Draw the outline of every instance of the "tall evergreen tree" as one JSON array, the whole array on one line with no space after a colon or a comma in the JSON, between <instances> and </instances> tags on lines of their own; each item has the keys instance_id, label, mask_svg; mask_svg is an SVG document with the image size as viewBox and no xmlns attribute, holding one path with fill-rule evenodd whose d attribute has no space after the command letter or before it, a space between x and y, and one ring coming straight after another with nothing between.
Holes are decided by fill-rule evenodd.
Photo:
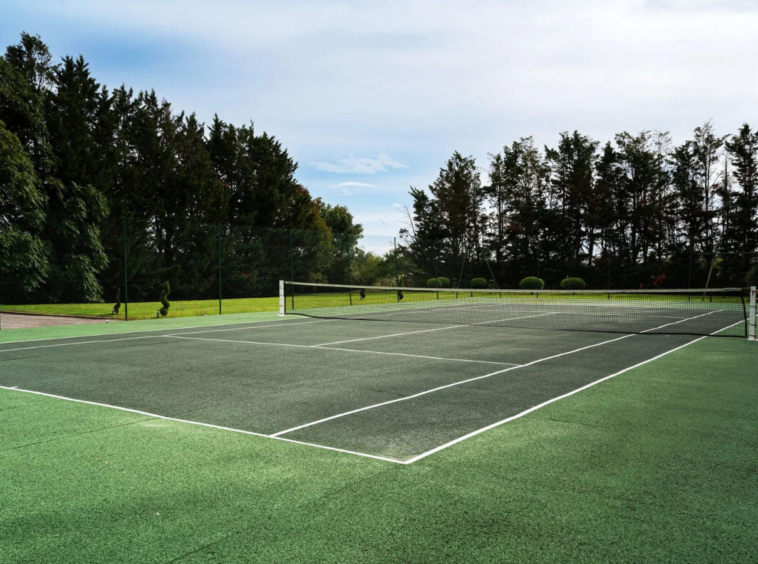
<instances>
[{"instance_id":1,"label":"tall evergreen tree","mask_svg":"<svg viewBox=\"0 0 758 564\"><path fill-rule=\"evenodd\" d=\"M726 148L732 167L732 173L739 188L734 194L733 211L730 224L730 229L723 235L729 242L729 248L738 253L758 253L758 132L752 130L748 124L744 124L736 135L732 136L726 143ZM746 254L736 260L736 268L744 274L741 283L750 283L743 279L757 262L753 256Z\"/></svg>"},{"instance_id":2,"label":"tall evergreen tree","mask_svg":"<svg viewBox=\"0 0 758 564\"><path fill-rule=\"evenodd\" d=\"M557 221L551 226L556 238L554 243L556 263L566 270L566 275L579 269L583 259L583 247L586 240L594 240L594 236L584 220L594 189L594 167L598 143L576 131L572 134L561 133L558 149L546 149L546 156L551 168L551 177L552 191L556 198ZM592 260L589 253L588 263Z\"/></svg>"}]
</instances>

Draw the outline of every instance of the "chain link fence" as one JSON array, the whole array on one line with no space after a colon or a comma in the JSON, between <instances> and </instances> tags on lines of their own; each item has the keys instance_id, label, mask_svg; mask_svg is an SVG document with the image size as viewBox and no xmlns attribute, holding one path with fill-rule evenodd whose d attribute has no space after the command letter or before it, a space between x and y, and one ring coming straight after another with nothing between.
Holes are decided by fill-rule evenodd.
<instances>
[{"instance_id":1,"label":"chain link fence","mask_svg":"<svg viewBox=\"0 0 758 564\"><path fill-rule=\"evenodd\" d=\"M182 220L161 221L129 217L109 220L94 232L36 242L6 236L0 239L0 280L0 330L68 324L114 322L155 318L233 314L278 310L278 280L352 285L467 288L482 287L504 289L517 288L522 279L531 275L544 279L546 288L558 288L565 277L581 277L591 289L743 287L755 284L757 253L701 253L685 250L679 256L636 262L604 252L575 262L572 268L562 258L541 253L539 247L516 253L488 248L479 241L437 240L379 235L352 236L324 230L267 229L227 224L205 224ZM66 233L64 223L55 231Z\"/></svg>"}]
</instances>

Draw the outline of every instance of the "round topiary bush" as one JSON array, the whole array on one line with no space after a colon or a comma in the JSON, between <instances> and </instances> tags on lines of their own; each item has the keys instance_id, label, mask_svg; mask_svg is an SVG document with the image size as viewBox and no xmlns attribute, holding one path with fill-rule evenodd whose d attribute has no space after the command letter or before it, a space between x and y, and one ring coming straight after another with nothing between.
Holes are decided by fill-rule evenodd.
<instances>
[{"instance_id":1,"label":"round topiary bush","mask_svg":"<svg viewBox=\"0 0 758 564\"><path fill-rule=\"evenodd\" d=\"M560 285L561 289L572 290L578 290L585 289L586 285L583 279L576 277L568 277L561 281Z\"/></svg>"},{"instance_id":2,"label":"round topiary bush","mask_svg":"<svg viewBox=\"0 0 758 564\"><path fill-rule=\"evenodd\" d=\"M436 288L446 288L450 286L450 279L445 277L439 277L437 278L432 278L427 281L427 287Z\"/></svg>"},{"instance_id":3,"label":"round topiary bush","mask_svg":"<svg viewBox=\"0 0 758 564\"><path fill-rule=\"evenodd\" d=\"M471 287L474 288L487 288L487 280L484 278L473 278L471 281Z\"/></svg>"},{"instance_id":4,"label":"round topiary bush","mask_svg":"<svg viewBox=\"0 0 758 564\"><path fill-rule=\"evenodd\" d=\"M545 284L543 280L539 278L535 277L527 277L522 279L518 286L522 289L531 290L539 290L543 289Z\"/></svg>"}]
</instances>

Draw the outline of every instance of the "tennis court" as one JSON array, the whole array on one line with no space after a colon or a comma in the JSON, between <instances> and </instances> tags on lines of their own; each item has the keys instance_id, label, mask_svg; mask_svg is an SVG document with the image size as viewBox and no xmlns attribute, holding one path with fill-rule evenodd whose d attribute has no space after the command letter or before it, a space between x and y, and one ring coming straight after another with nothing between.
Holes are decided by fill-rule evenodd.
<instances>
[{"instance_id":1,"label":"tennis court","mask_svg":"<svg viewBox=\"0 0 758 564\"><path fill-rule=\"evenodd\" d=\"M666 301L663 308L624 299L623 305L589 307L574 300L567 311L554 301L524 304L500 297L496 305L468 296L455 302L436 299L433 305L416 298L400 305L396 290L392 301L376 300L371 304L349 303L357 289L348 288L347 305L335 300L333 287L309 307L307 300L295 302L300 312L275 321L0 344L0 387L34 392L256 435L272 440L302 443L303 448L317 447L404 464L412 463L441 450L688 345L711 334L744 336L750 325L746 307L736 308L734 300ZM578 331L531 327L525 323L554 318L571 318ZM416 315L421 307L426 313L444 311L446 315ZM633 326L618 326L621 318L633 319ZM383 315L380 322L364 317ZM612 327L597 319L613 320ZM604 330L591 330L599 322Z\"/></svg>"}]
</instances>

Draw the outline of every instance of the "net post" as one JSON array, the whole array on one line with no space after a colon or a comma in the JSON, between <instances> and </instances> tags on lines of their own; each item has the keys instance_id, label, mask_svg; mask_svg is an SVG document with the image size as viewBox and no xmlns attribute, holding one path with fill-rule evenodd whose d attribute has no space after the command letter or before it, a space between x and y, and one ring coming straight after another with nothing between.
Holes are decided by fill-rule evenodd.
<instances>
[{"instance_id":1,"label":"net post","mask_svg":"<svg viewBox=\"0 0 758 564\"><path fill-rule=\"evenodd\" d=\"M756 286L752 286L750 289L750 310L748 328L748 339L752 341L756 341Z\"/></svg>"},{"instance_id":2,"label":"net post","mask_svg":"<svg viewBox=\"0 0 758 564\"><path fill-rule=\"evenodd\" d=\"M279 310L278 317L285 317L285 285L283 280L279 280Z\"/></svg>"}]
</instances>

